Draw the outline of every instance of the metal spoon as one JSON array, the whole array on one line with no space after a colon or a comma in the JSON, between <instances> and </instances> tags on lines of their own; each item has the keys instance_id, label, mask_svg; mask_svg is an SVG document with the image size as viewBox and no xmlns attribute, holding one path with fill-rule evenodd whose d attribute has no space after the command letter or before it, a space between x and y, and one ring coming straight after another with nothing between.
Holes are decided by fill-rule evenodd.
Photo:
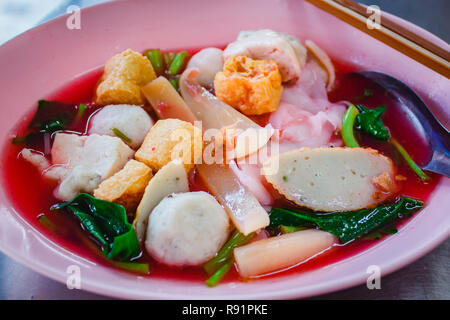
<instances>
[{"instance_id":1,"label":"metal spoon","mask_svg":"<svg viewBox=\"0 0 450 320\"><path fill-rule=\"evenodd\" d=\"M397 79L383 73L372 71L359 71L355 73L371 81L381 87L387 92L403 107L409 109L412 122L418 127L425 137L432 154L430 161L420 168L450 177L450 134L448 130L444 128L431 112L428 107L418 95L408 86Z\"/></svg>"}]
</instances>

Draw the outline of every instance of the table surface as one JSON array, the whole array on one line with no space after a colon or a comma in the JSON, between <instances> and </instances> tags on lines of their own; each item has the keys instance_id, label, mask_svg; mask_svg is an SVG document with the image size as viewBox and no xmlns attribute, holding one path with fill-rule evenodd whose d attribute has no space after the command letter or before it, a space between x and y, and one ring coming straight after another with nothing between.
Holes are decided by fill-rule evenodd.
<instances>
[{"instance_id":1,"label":"table surface","mask_svg":"<svg viewBox=\"0 0 450 320\"><path fill-rule=\"evenodd\" d=\"M380 290L369 290L365 284L338 292L332 293L314 298L323 299L450 299L450 238L433 251L410 265L389 275L382 276ZM108 299L106 297L75 289L69 290L65 285L52 280L29 269L0 253L0 299ZM399 16L413 22L437 35L448 42L450 38L450 20L447 16L450 12L450 0L435 0L426 2L421 0L363 0L362 3L378 5L381 9ZM4 29L8 22L3 19L7 16L18 25L13 29L7 29L4 33L0 33L0 44L5 41L30 27L30 19L38 19L34 24L48 20L64 12L68 5L75 4L82 7L96 3L102 2L106 0L60 0L57 6L47 1L39 2L42 10L42 4L48 3L48 12L40 12L27 10L31 6L32 0L3 0L0 4L0 26ZM11 18L12 13L16 15L12 20Z\"/></svg>"}]
</instances>

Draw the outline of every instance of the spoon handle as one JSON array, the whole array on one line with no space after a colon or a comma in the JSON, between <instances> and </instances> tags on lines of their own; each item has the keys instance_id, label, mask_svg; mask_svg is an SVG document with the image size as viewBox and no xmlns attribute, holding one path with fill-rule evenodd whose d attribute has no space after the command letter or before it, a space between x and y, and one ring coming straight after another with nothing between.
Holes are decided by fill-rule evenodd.
<instances>
[{"instance_id":1,"label":"spoon handle","mask_svg":"<svg viewBox=\"0 0 450 320\"><path fill-rule=\"evenodd\" d=\"M432 139L433 151L432 158L422 169L445 175L445 176L450 177L450 134L445 130L438 130L432 132Z\"/></svg>"}]
</instances>

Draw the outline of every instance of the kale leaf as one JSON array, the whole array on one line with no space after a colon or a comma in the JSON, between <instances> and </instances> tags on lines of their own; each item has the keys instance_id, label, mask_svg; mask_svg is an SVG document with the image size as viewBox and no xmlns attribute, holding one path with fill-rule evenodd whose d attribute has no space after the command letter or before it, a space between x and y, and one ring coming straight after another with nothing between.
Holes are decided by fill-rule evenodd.
<instances>
[{"instance_id":1,"label":"kale leaf","mask_svg":"<svg viewBox=\"0 0 450 320\"><path fill-rule=\"evenodd\" d=\"M73 121L77 113L76 106L71 104L66 104L59 102L55 101L39 100L37 110L34 116L29 125L29 129L37 129L41 132L45 132L52 133L56 131L66 129Z\"/></svg>"},{"instance_id":2,"label":"kale leaf","mask_svg":"<svg viewBox=\"0 0 450 320\"><path fill-rule=\"evenodd\" d=\"M338 237L341 242L345 243L357 238L386 225L391 222L410 216L414 212L420 209L424 205L423 201L401 196L395 203L378 207L349 212L331 213L311 213L289 210L278 208L272 208L270 215L270 227L278 227L282 225L300 227L313 223L323 230L331 233Z\"/></svg>"},{"instance_id":3,"label":"kale leaf","mask_svg":"<svg viewBox=\"0 0 450 320\"><path fill-rule=\"evenodd\" d=\"M53 206L52 210L67 208L77 217L87 232L97 239L101 245L103 254L109 259L114 259L122 261L128 261L139 256L140 250L138 239L132 225L128 222L125 208L119 204L99 199L85 193L81 193L71 201Z\"/></svg>"},{"instance_id":4,"label":"kale leaf","mask_svg":"<svg viewBox=\"0 0 450 320\"><path fill-rule=\"evenodd\" d=\"M80 110L86 110L86 105L80 105L68 104L55 101L39 100L37 109L33 117L28 125L28 129L26 134L17 136L12 139L12 143L16 145L25 145L28 147L39 150L43 148L44 140L44 135L47 133L51 134L57 131L70 129L70 127L78 115Z\"/></svg>"},{"instance_id":5,"label":"kale leaf","mask_svg":"<svg viewBox=\"0 0 450 320\"><path fill-rule=\"evenodd\" d=\"M368 109L361 105L356 105L356 108L360 111L356 118L354 126L356 129L361 130L381 140L388 141L390 137L389 132L381 119L381 115L382 116L386 110L386 106L382 105L377 108L373 109Z\"/></svg>"}]
</instances>

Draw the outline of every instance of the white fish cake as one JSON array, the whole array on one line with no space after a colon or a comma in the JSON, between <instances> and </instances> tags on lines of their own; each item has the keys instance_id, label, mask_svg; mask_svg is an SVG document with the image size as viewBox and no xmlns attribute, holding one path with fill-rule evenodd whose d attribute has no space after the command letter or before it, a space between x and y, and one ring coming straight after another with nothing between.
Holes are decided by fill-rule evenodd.
<instances>
[{"instance_id":1,"label":"white fish cake","mask_svg":"<svg viewBox=\"0 0 450 320\"><path fill-rule=\"evenodd\" d=\"M130 105L109 105L104 107L93 116L90 121L89 134L94 134L116 136L112 129L115 128L119 130L132 140L131 142L123 141L136 150L142 143L147 133L153 125L153 121L144 109L138 106Z\"/></svg>"},{"instance_id":2,"label":"white fish cake","mask_svg":"<svg viewBox=\"0 0 450 320\"><path fill-rule=\"evenodd\" d=\"M223 207L208 193L201 191L169 195L160 202L153 210L149 218L145 247L149 254L158 261L165 264L175 266L191 266L203 264L214 257L228 238L230 227L229 219Z\"/></svg>"},{"instance_id":3,"label":"white fish cake","mask_svg":"<svg viewBox=\"0 0 450 320\"><path fill-rule=\"evenodd\" d=\"M134 151L130 148L119 138L94 134L89 136L82 136L74 134L56 133L51 152L53 165L63 165L66 170L66 174L55 193L56 197L61 200L70 200L80 192L92 192L104 180L108 178L123 168L129 159L133 157Z\"/></svg>"},{"instance_id":4,"label":"white fish cake","mask_svg":"<svg viewBox=\"0 0 450 320\"><path fill-rule=\"evenodd\" d=\"M302 148L282 153L273 157L263 165L265 178L282 194L288 199L301 206L307 207L316 211L335 212L350 211L372 207L388 198L395 192L394 169L392 161L388 158L380 154L376 150L368 148ZM272 168L279 168L273 171ZM278 161L278 165L274 161Z\"/></svg>"}]
</instances>

